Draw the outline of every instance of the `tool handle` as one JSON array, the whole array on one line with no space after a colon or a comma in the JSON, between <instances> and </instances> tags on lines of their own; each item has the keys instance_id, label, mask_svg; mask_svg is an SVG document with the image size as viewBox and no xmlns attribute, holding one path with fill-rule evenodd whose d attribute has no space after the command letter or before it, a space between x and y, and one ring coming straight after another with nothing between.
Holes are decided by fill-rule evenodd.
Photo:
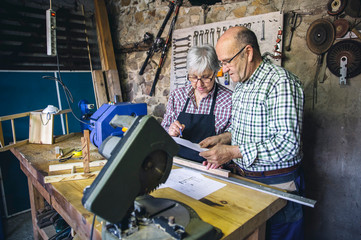
<instances>
[{"instance_id":1,"label":"tool handle","mask_svg":"<svg viewBox=\"0 0 361 240\"><path fill-rule=\"evenodd\" d=\"M182 0L178 0L176 3L176 8L175 13L172 20L168 34L167 39L163 48L162 53L160 60L152 86L151 90L149 94L151 96L153 95L155 91L155 87L157 83L160 73L161 70L166 58L166 53L171 41L172 35L179 12L180 7L182 4Z\"/></svg>"},{"instance_id":2,"label":"tool handle","mask_svg":"<svg viewBox=\"0 0 361 240\"><path fill-rule=\"evenodd\" d=\"M151 58L154 53L154 52L162 34L167 23L174 10L175 4L175 3L171 1L169 4L169 10L160 28L154 41L152 45L147 53L147 56L139 72L139 75L143 75L146 67L150 58Z\"/></svg>"},{"instance_id":3,"label":"tool handle","mask_svg":"<svg viewBox=\"0 0 361 240\"><path fill-rule=\"evenodd\" d=\"M353 28L352 31L359 39L361 39L361 35L359 31L355 28Z\"/></svg>"},{"instance_id":4,"label":"tool handle","mask_svg":"<svg viewBox=\"0 0 361 240\"><path fill-rule=\"evenodd\" d=\"M154 94L156 85L159 78L160 72L161 71L161 67L158 67L155 75L155 78L154 78L151 90L149 94L149 96L153 96Z\"/></svg>"},{"instance_id":5,"label":"tool handle","mask_svg":"<svg viewBox=\"0 0 361 240\"><path fill-rule=\"evenodd\" d=\"M144 71L147 65L150 58L153 54L154 53L153 46L152 46L147 53L147 56L139 72L139 75L143 75L144 73Z\"/></svg>"}]
</instances>

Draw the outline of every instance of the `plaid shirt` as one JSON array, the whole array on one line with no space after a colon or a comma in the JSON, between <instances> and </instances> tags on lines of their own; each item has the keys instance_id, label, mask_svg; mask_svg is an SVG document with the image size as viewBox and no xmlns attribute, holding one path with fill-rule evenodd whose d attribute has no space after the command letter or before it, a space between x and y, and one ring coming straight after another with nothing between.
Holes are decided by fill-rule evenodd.
<instances>
[{"instance_id":1,"label":"plaid shirt","mask_svg":"<svg viewBox=\"0 0 361 240\"><path fill-rule=\"evenodd\" d=\"M233 159L239 166L250 171L266 171L290 167L300 162L302 158L301 137L303 118L304 94L300 81L296 76L281 67L272 64L265 58L260 65L252 75L249 80L237 84L232 97L232 127L227 131L231 132L232 138L232 145L238 145L243 158Z\"/></svg>"},{"instance_id":2,"label":"plaid shirt","mask_svg":"<svg viewBox=\"0 0 361 240\"><path fill-rule=\"evenodd\" d=\"M161 124L166 131L168 131L170 124L176 121L180 113L183 109L185 105L187 99L189 96L190 100L186 110L186 113L197 114L209 114L211 109L215 87L208 93L208 95L201 100L198 109L197 107L194 92L194 90L191 85L189 85L184 87L176 89L172 92L169 98L164 118ZM230 127L231 121L232 91L223 86L218 83L218 90L216 98L216 102L214 110L215 120L215 128L216 134L222 133Z\"/></svg>"}]
</instances>

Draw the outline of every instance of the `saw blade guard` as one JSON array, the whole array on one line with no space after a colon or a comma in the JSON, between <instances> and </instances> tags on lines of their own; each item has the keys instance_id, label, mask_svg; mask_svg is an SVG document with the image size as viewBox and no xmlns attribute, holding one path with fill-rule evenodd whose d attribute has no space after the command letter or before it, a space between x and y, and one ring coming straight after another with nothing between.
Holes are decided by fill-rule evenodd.
<instances>
[{"instance_id":1,"label":"saw blade guard","mask_svg":"<svg viewBox=\"0 0 361 240\"><path fill-rule=\"evenodd\" d=\"M120 222L126 215L129 209L133 207L135 198L146 193L153 191L160 184L165 182L169 175L172 165L172 158L178 151L178 146L169 135L153 117L148 115L141 117L137 117L130 128L126 132L123 138L113 137L108 137L103 143L100 148L100 152L105 152L109 158L107 163L103 168L95 179L91 186L85 189L82 201L85 208L109 222L114 223Z\"/></svg>"}]
</instances>

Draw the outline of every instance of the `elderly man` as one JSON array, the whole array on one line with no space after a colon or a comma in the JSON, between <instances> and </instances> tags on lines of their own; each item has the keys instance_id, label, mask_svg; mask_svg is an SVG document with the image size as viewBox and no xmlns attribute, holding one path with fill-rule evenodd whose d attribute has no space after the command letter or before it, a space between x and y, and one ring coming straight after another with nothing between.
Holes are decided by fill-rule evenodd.
<instances>
[{"instance_id":1,"label":"elderly man","mask_svg":"<svg viewBox=\"0 0 361 240\"><path fill-rule=\"evenodd\" d=\"M237 83L232 98L232 125L228 131L222 134L208 138L200 142L201 147L211 148L199 154L207 160L204 164L209 168L217 168L221 166L228 168L241 175L251 179L282 188L295 193L302 193L304 187L302 175L298 167L302 159L301 136L303 115L304 95L299 79L293 74L261 57L257 38L253 32L243 27L234 27L225 32L217 43L216 50L219 60L224 72L228 72L232 80ZM303 239L303 218L302 209L299 204L288 202L288 204L267 222L267 239Z\"/></svg>"}]
</instances>

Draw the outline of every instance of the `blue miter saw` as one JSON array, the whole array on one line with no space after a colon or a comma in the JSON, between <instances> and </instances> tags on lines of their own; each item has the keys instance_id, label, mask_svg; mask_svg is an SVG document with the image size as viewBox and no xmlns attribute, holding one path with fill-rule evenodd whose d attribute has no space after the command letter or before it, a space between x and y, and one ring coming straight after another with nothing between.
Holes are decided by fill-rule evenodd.
<instances>
[{"instance_id":1,"label":"blue miter saw","mask_svg":"<svg viewBox=\"0 0 361 240\"><path fill-rule=\"evenodd\" d=\"M178 145L152 116L147 115L138 117L126 116L115 116L111 121L113 125L119 128L128 128L123 137L109 136L100 146L99 151L108 161L90 186L84 189L84 194L82 200L84 207L95 214L103 220L102 239L109 239L113 240L120 239L132 240L147 239L203 239L207 240L220 239L222 235L221 231L209 224L202 221L194 210L182 203L173 200L153 197L148 194L154 190L162 183L166 182L171 170L174 156L178 151Z\"/></svg>"}]
</instances>

